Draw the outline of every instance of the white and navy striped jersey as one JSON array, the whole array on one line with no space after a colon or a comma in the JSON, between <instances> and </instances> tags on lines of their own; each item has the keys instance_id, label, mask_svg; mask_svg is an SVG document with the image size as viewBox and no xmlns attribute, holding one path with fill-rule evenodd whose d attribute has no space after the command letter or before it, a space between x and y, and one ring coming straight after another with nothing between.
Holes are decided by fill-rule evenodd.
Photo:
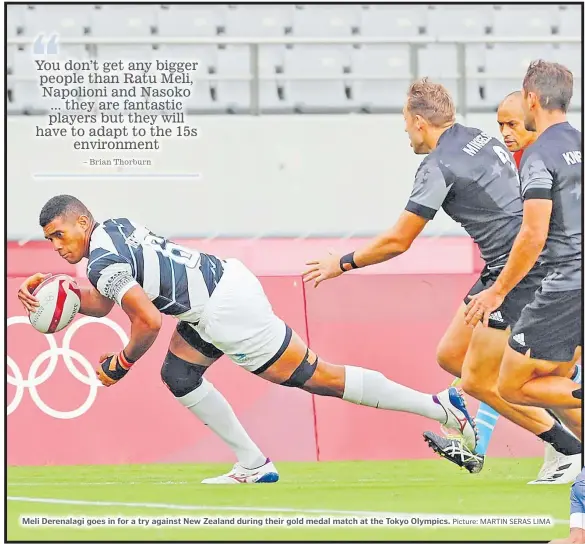
<instances>
[{"instance_id":1,"label":"white and navy striped jersey","mask_svg":"<svg viewBox=\"0 0 585 544\"><path fill-rule=\"evenodd\" d=\"M222 261L214 256L185 248L154 234L147 228L125 218L107 219L95 228L90 238L89 257L87 268L87 275L92 285L104 296L120 304L125 293L133 286L140 285L158 310L165 314L174 316L182 320L194 322L198 321L200 313L223 275Z\"/></svg>"}]
</instances>

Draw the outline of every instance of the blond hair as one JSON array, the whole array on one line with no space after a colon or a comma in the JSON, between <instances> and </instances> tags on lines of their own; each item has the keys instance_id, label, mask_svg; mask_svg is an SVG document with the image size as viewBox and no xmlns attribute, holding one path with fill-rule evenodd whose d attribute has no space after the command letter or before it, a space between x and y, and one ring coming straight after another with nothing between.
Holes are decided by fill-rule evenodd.
<instances>
[{"instance_id":1,"label":"blond hair","mask_svg":"<svg viewBox=\"0 0 585 544\"><path fill-rule=\"evenodd\" d=\"M455 123L455 106L452 97L443 85L429 81L427 77L413 83L408 90L407 109L411 115L418 115L425 119L428 123L438 128Z\"/></svg>"}]
</instances>

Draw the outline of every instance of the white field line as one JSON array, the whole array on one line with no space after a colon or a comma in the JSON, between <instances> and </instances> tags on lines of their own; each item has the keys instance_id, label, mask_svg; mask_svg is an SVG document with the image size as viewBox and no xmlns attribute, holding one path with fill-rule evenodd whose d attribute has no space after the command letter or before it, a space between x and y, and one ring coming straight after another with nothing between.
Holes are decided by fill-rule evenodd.
<instances>
[{"instance_id":1,"label":"white field line","mask_svg":"<svg viewBox=\"0 0 585 544\"><path fill-rule=\"evenodd\" d=\"M101 482L46 482L38 481L34 482L26 481L19 482L14 480L6 485L10 487L34 487L85 486L99 486L118 485L122 486L131 485L199 485L201 481L167 481L145 480L139 480L129 482L123 481ZM363 483L375 483L382 484L391 482L391 480L365 479L359 479L353 486L359 485L358 482ZM410 479L411 482L420 482L435 481L431 478ZM313 481L310 482L311 485L316 484L334 483L335 480L321 481L323 482Z\"/></svg>"},{"instance_id":2,"label":"white field line","mask_svg":"<svg viewBox=\"0 0 585 544\"><path fill-rule=\"evenodd\" d=\"M7 496L7 501L49 504L120 507L144 508L191 511L272 513L315 514L357 516L379 516L396 518L427 517L450 517L468 520L490 517L498 517L494 514L479 516L453 514L419 513L390 512L374 511L329 510L325 509L298 509L286 507L258 507L212 506L177 504L155 503L118 502L108 501L94 501L59 499L51 498L22 497ZM569 524L568 520L553 519L554 524ZM542 515L543 518L548 516Z\"/></svg>"},{"instance_id":3,"label":"white field line","mask_svg":"<svg viewBox=\"0 0 585 544\"><path fill-rule=\"evenodd\" d=\"M83 482L54 481L50 480L44 481L41 479L34 481L30 481L30 477L23 478L15 477L9 477L7 485L16 487L23 486L45 486L49 487L56 486L92 486L115 485L139 485L143 484L162 485L200 485L200 480L178 481L162 481L155 479L138 479L133 481ZM357 486L361 483L375 483L379 484L392 483L396 483L394 479L371 478L359 479L354 482L344 482L344 484L350 487ZM329 479L325 480L313 480L298 485L309 486L317 484L326 484L335 483L336 479ZM436 478L414 478L408 481L415 482L433 482ZM526 481L526 477L514 476L507 476L504 480Z\"/></svg>"},{"instance_id":4,"label":"white field line","mask_svg":"<svg viewBox=\"0 0 585 544\"><path fill-rule=\"evenodd\" d=\"M174 481L168 481L164 482L158 481L145 480L141 481L122 482L120 481L112 482L91 482L87 483L81 482L21 482L23 483L13 482L6 484L9 486L19 487L24 486L44 487L63 486L93 486L116 485L184 485L188 484L195 485L200 482Z\"/></svg>"}]
</instances>

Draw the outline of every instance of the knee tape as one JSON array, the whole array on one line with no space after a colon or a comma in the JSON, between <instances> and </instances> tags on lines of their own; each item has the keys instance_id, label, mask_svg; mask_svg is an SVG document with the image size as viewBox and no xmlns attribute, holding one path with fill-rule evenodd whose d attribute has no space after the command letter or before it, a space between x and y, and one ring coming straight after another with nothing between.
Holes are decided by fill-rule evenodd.
<instances>
[{"instance_id":1,"label":"knee tape","mask_svg":"<svg viewBox=\"0 0 585 544\"><path fill-rule=\"evenodd\" d=\"M306 353L300 364L286 381L281 383L280 385L288 387L295 387L300 388L312 377L317 367L318 361L318 356L313 364L308 363L309 353L308 347Z\"/></svg>"},{"instance_id":2,"label":"knee tape","mask_svg":"<svg viewBox=\"0 0 585 544\"><path fill-rule=\"evenodd\" d=\"M169 351L167 354L161 369L161 376L162 380L175 397L182 397L201 386L203 382L203 375L207 367L190 363L178 357Z\"/></svg>"}]
</instances>

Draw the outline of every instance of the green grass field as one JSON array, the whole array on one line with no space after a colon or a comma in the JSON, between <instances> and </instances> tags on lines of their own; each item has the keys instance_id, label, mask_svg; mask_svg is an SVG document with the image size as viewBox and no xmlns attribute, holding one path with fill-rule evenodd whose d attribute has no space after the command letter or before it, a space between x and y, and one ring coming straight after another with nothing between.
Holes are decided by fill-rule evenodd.
<instances>
[{"instance_id":1,"label":"green grass field","mask_svg":"<svg viewBox=\"0 0 585 544\"><path fill-rule=\"evenodd\" d=\"M13 540L285 540L439 540L457 541L490 540L541 541L568 536L569 486L529 486L525 483L534 478L541 464L541 459L490 459L480 475L470 475L444 460L424 461L295 463L278 463L282 481L276 484L220 486L205 486L199 483L201 479L229 468L225 465L152 465L48 467L8 467L8 539ZM558 521L551 527L506 526L454 527L334 526L253 527L245 526L110 526L86 527L21 525L20 516L136 517L151 518L222 516L250 517L357 516L385 518L391 513L549 516Z\"/></svg>"}]
</instances>

